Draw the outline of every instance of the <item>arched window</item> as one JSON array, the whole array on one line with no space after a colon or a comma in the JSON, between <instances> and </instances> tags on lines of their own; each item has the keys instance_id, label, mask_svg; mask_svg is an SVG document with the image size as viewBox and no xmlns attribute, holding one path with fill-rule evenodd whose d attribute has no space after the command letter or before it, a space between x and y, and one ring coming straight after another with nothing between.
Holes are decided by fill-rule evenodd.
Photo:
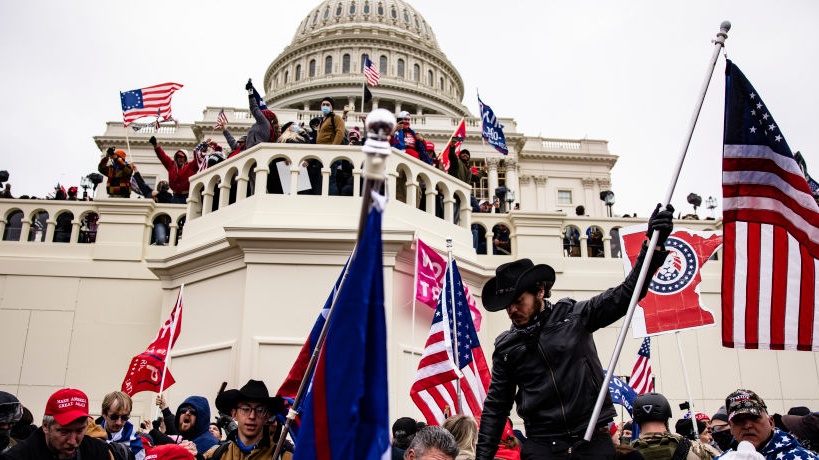
<instances>
[{"instance_id":1,"label":"arched window","mask_svg":"<svg viewBox=\"0 0 819 460\"><path fill-rule=\"evenodd\" d=\"M434 86L434 76L432 70L429 70L428 73L427 84L430 86Z\"/></svg>"},{"instance_id":2,"label":"arched window","mask_svg":"<svg viewBox=\"0 0 819 460\"><path fill-rule=\"evenodd\" d=\"M323 17L325 20L329 18L330 10L329 6L327 6L324 13Z\"/></svg>"},{"instance_id":3,"label":"arched window","mask_svg":"<svg viewBox=\"0 0 819 460\"><path fill-rule=\"evenodd\" d=\"M383 16L384 14L384 10L383 5L379 3L377 7L377 13L379 16Z\"/></svg>"},{"instance_id":4,"label":"arched window","mask_svg":"<svg viewBox=\"0 0 819 460\"><path fill-rule=\"evenodd\" d=\"M356 10L356 6L355 2L351 2L349 9L349 14L355 14Z\"/></svg>"},{"instance_id":5,"label":"arched window","mask_svg":"<svg viewBox=\"0 0 819 460\"><path fill-rule=\"evenodd\" d=\"M309 63L309 68L308 73L309 71L309 77L315 77L316 73L316 63L315 59L311 59Z\"/></svg>"},{"instance_id":6,"label":"arched window","mask_svg":"<svg viewBox=\"0 0 819 460\"><path fill-rule=\"evenodd\" d=\"M295 75L295 81L299 81L301 77L301 66L300 64L296 66Z\"/></svg>"},{"instance_id":7,"label":"arched window","mask_svg":"<svg viewBox=\"0 0 819 460\"><path fill-rule=\"evenodd\" d=\"M87 244L95 242L97 233L98 225L99 215L93 212L85 213L80 220L80 229L78 243L82 243Z\"/></svg>"},{"instance_id":8,"label":"arched window","mask_svg":"<svg viewBox=\"0 0 819 460\"><path fill-rule=\"evenodd\" d=\"M56 221L55 229L52 242L69 243L72 229L72 224L74 217L73 213L69 211L65 211L57 216Z\"/></svg>"},{"instance_id":9,"label":"arched window","mask_svg":"<svg viewBox=\"0 0 819 460\"><path fill-rule=\"evenodd\" d=\"M368 54L364 53L361 57L361 69L363 72L365 60L366 61L369 57Z\"/></svg>"},{"instance_id":10,"label":"arched window","mask_svg":"<svg viewBox=\"0 0 819 460\"><path fill-rule=\"evenodd\" d=\"M410 23L409 16L406 10L404 10L403 13L403 19L405 23Z\"/></svg>"},{"instance_id":11,"label":"arched window","mask_svg":"<svg viewBox=\"0 0 819 460\"><path fill-rule=\"evenodd\" d=\"M12 211L7 218L7 222L4 229L3 236L3 241L20 241L20 237L22 226L22 222L24 214L21 210Z\"/></svg>"},{"instance_id":12,"label":"arched window","mask_svg":"<svg viewBox=\"0 0 819 460\"><path fill-rule=\"evenodd\" d=\"M365 14L369 14L370 12L370 6L369 1L365 1L363 9L363 13Z\"/></svg>"},{"instance_id":13,"label":"arched window","mask_svg":"<svg viewBox=\"0 0 819 460\"><path fill-rule=\"evenodd\" d=\"M284 82L285 84L288 83L289 75L289 71L285 71L284 76Z\"/></svg>"},{"instance_id":14,"label":"arched window","mask_svg":"<svg viewBox=\"0 0 819 460\"><path fill-rule=\"evenodd\" d=\"M28 241L36 241L45 242L45 235L47 228L47 223L49 215L47 211L41 210L36 213L32 218L28 237Z\"/></svg>"},{"instance_id":15,"label":"arched window","mask_svg":"<svg viewBox=\"0 0 819 460\"><path fill-rule=\"evenodd\" d=\"M445 78L441 77L439 79L439 87L442 91L444 88L444 79Z\"/></svg>"},{"instance_id":16,"label":"arched window","mask_svg":"<svg viewBox=\"0 0 819 460\"><path fill-rule=\"evenodd\" d=\"M393 19L397 19L398 15L397 16L397 11L395 7L392 7L391 10L390 14Z\"/></svg>"},{"instance_id":17,"label":"arched window","mask_svg":"<svg viewBox=\"0 0 819 460\"><path fill-rule=\"evenodd\" d=\"M339 16L341 16L343 10L342 9L342 5L340 4L338 4L335 15L338 17Z\"/></svg>"},{"instance_id":18,"label":"arched window","mask_svg":"<svg viewBox=\"0 0 819 460\"><path fill-rule=\"evenodd\" d=\"M381 76L385 76L388 75L388 61L387 56L383 55L381 55L379 61L379 71Z\"/></svg>"},{"instance_id":19,"label":"arched window","mask_svg":"<svg viewBox=\"0 0 819 460\"><path fill-rule=\"evenodd\" d=\"M314 25L316 24L319 16L319 12L317 9L316 11L313 18L312 23Z\"/></svg>"},{"instance_id":20,"label":"arched window","mask_svg":"<svg viewBox=\"0 0 819 460\"><path fill-rule=\"evenodd\" d=\"M346 74L350 73L351 59L350 55L348 54L344 54L342 58L342 73Z\"/></svg>"},{"instance_id":21,"label":"arched window","mask_svg":"<svg viewBox=\"0 0 819 460\"><path fill-rule=\"evenodd\" d=\"M420 65L414 63L413 68L413 80L417 82L421 81L420 80Z\"/></svg>"},{"instance_id":22,"label":"arched window","mask_svg":"<svg viewBox=\"0 0 819 460\"><path fill-rule=\"evenodd\" d=\"M333 61L332 56L328 56L325 58L324 73L326 75L328 75L332 73L332 69Z\"/></svg>"},{"instance_id":23,"label":"arched window","mask_svg":"<svg viewBox=\"0 0 819 460\"><path fill-rule=\"evenodd\" d=\"M397 62L397 76L400 78L404 78L405 74L405 63L403 59L398 59Z\"/></svg>"}]
</instances>

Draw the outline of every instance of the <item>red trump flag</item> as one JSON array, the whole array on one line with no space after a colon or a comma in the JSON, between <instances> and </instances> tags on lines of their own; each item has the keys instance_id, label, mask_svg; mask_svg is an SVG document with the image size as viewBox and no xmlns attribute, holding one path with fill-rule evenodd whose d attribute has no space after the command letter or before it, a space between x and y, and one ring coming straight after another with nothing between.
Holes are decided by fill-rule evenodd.
<instances>
[{"instance_id":1,"label":"red trump flag","mask_svg":"<svg viewBox=\"0 0 819 460\"><path fill-rule=\"evenodd\" d=\"M166 368L166 361L168 353L178 339L181 329L184 284L180 288L176 302L168 318L160 329L155 338L144 352L134 357L122 384L121 391L131 396L142 391L150 391L159 392L163 391L175 382L170 373Z\"/></svg>"},{"instance_id":2,"label":"red trump flag","mask_svg":"<svg viewBox=\"0 0 819 460\"><path fill-rule=\"evenodd\" d=\"M677 227L664 244L670 253L664 264L650 281L648 295L638 303L639 308L635 312L632 328L634 337L642 337L684 329L711 325L715 322L713 313L705 307L700 296L699 285L701 281L700 269L706 262L722 245L722 236L717 232L699 232ZM626 273L630 272L636 260L645 237L646 225L638 225L620 229L624 268Z\"/></svg>"}]
</instances>

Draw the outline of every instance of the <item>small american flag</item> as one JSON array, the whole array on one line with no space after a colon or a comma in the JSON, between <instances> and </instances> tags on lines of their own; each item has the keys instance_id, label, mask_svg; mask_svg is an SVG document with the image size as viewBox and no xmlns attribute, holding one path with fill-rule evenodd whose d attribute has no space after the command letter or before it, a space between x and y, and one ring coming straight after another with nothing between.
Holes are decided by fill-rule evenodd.
<instances>
[{"instance_id":1,"label":"small american flag","mask_svg":"<svg viewBox=\"0 0 819 460\"><path fill-rule=\"evenodd\" d=\"M423 414L429 424L440 425L447 417L447 411L454 412L460 406L460 413L480 420L483 404L490 381L490 373L470 314L463 283L454 260L444 276L444 286L440 295L423 355L419 364L415 381L410 390L411 397ZM461 389L461 404L458 403L457 390L458 381ZM451 305L453 283L455 287L455 307ZM455 365L454 353L458 354L458 366ZM449 283L450 269L452 274L453 282Z\"/></svg>"},{"instance_id":2,"label":"small american flag","mask_svg":"<svg viewBox=\"0 0 819 460\"><path fill-rule=\"evenodd\" d=\"M157 116L163 120L172 118L171 107L171 100L174 92L184 86L177 83L164 83L140 89L120 92L124 121L124 126L128 126L136 120L143 117Z\"/></svg>"},{"instance_id":3,"label":"small american flag","mask_svg":"<svg viewBox=\"0 0 819 460\"><path fill-rule=\"evenodd\" d=\"M217 116L216 122L214 127L216 131L223 130L224 128L228 123L228 121L223 109L220 109L220 111Z\"/></svg>"},{"instance_id":4,"label":"small american flag","mask_svg":"<svg viewBox=\"0 0 819 460\"><path fill-rule=\"evenodd\" d=\"M645 337L639 350L635 364L628 384L636 391L638 395L648 392L654 392L654 382L650 360L650 337Z\"/></svg>"},{"instance_id":5,"label":"small american flag","mask_svg":"<svg viewBox=\"0 0 819 460\"><path fill-rule=\"evenodd\" d=\"M819 351L819 284L816 277L819 272L819 208L806 179L768 108L744 75L732 62L728 60L726 71L726 91L723 166L724 246L722 285L723 346L750 349L781 349Z\"/></svg>"},{"instance_id":6,"label":"small american flag","mask_svg":"<svg viewBox=\"0 0 819 460\"><path fill-rule=\"evenodd\" d=\"M363 71L368 85L372 87L377 86L379 81L380 75L373 62L367 57L364 58Z\"/></svg>"}]
</instances>

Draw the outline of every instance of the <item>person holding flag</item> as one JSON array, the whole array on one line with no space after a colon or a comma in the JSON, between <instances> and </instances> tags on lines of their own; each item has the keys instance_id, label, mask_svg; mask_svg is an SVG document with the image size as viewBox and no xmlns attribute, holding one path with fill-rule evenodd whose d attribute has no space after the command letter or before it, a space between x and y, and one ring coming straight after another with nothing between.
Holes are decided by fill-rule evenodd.
<instances>
[{"instance_id":1,"label":"person holding flag","mask_svg":"<svg viewBox=\"0 0 819 460\"><path fill-rule=\"evenodd\" d=\"M565 458L570 451L572 459L614 459L615 452L607 427L616 415L611 398L607 395L591 441L583 441L589 417L595 406L595 396L605 378L593 338L593 332L614 322L626 314L648 250L647 243L643 248L633 270L621 284L585 301L564 298L553 304L547 300L555 281L555 271L547 264L536 265L528 258L500 265L496 271L496 276L488 281L481 290L484 307L489 311L506 310L513 326L497 338L492 359L492 378L482 412L476 460L492 460L512 405L516 403L519 416L523 419L527 438L521 452L522 460L534 459ZM663 264L668 253L663 246L672 229L673 207L662 210L659 204L649 220L647 235L649 240L654 232L658 232L658 244L649 259L649 274L653 274ZM648 288L647 283L640 293L643 298Z\"/></svg>"}]
</instances>

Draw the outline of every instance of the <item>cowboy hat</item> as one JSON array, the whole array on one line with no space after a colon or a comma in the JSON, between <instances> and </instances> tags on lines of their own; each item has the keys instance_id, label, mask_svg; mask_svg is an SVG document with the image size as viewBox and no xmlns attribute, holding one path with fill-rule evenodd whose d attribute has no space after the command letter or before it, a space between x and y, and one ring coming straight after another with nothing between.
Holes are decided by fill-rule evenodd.
<instances>
[{"instance_id":1,"label":"cowboy hat","mask_svg":"<svg viewBox=\"0 0 819 460\"><path fill-rule=\"evenodd\" d=\"M484 308L489 311L499 311L505 309L527 289L537 282L544 282L546 292L550 290L555 280L555 272L551 266L543 264L534 265L530 259L522 259L501 265L496 269L496 276L488 281L482 289L482 297Z\"/></svg>"},{"instance_id":2,"label":"cowboy hat","mask_svg":"<svg viewBox=\"0 0 819 460\"><path fill-rule=\"evenodd\" d=\"M266 405L273 414L281 412L283 408L283 399L280 397L270 397L266 385L261 381L250 379L244 386L239 389L233 389L225 391L219 394L215 400L215 404L218 410L223 413L229 414L231 410L237 408L240 401L257 401Z\"/></svg>"}]
</instances>

